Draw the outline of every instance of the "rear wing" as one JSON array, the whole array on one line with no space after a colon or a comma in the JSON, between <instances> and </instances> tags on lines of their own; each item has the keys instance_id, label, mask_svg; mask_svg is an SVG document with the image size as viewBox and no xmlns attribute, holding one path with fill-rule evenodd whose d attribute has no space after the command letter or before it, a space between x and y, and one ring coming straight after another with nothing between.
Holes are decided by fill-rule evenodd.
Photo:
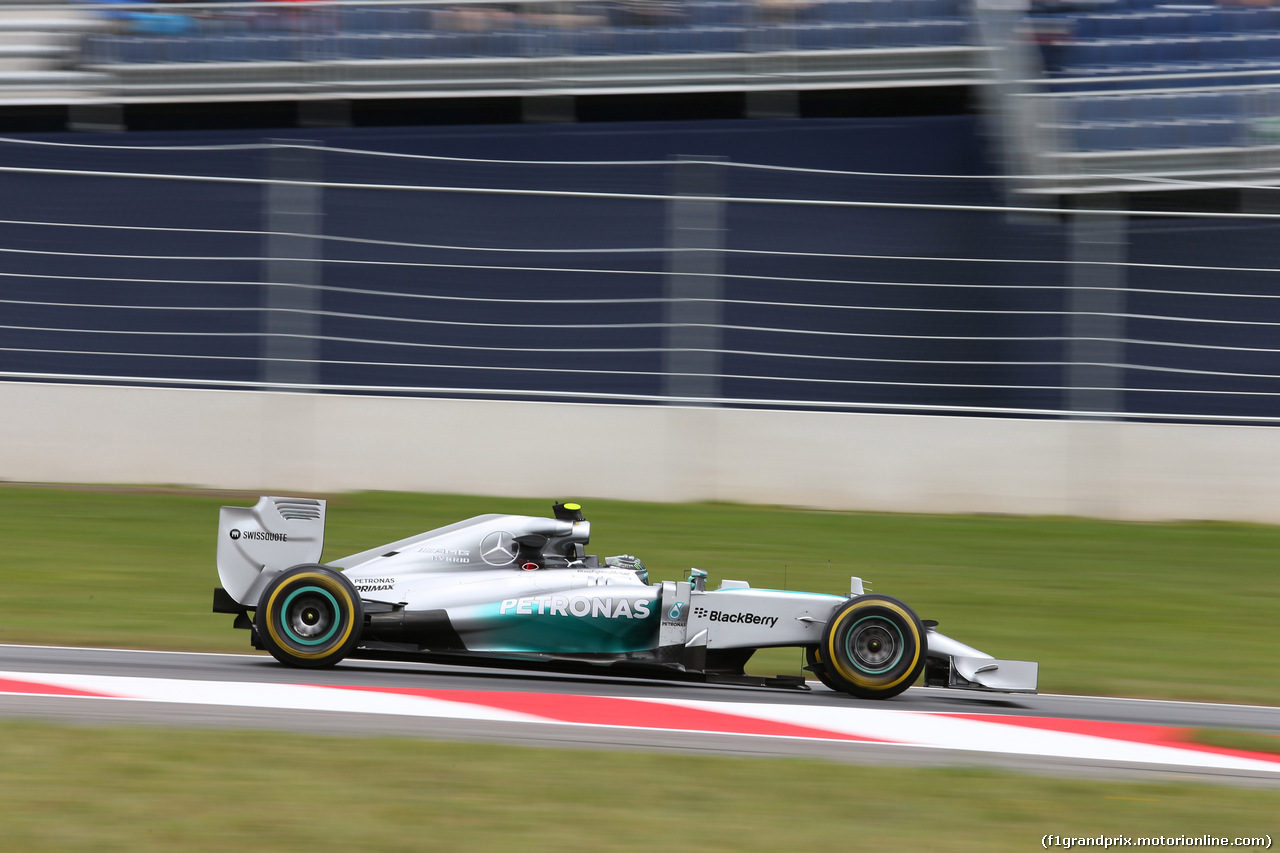
<instances>
[{"instance_id":1,"label":"rear wing","mask_svg":"<svg viewBox=\"0 0 1280 853\"><path fill-rule=\"evenodd\" d=\"M319 562L323 549L326 501L317 499L264 496L251 508L225 506L220 508L216 560L221 586L238 604L251 608L256 607L258 596L270 577L291 566Z\"/></svg>"}]
</instances>

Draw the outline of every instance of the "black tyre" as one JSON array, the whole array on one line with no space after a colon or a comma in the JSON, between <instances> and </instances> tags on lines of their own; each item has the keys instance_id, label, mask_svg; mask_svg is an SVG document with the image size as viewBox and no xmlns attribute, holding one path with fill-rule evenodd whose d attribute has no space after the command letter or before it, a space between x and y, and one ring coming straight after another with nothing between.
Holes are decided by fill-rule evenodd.
<instances>
[{"instance_id":1,"label":"black tyre","mask_svg":"<svg viewBox=\"0 0 1280 853\"><path fill-rule=\"evenodd\" d=\"M280 662L295 667L320 668L334 665L345 657L359 641L363 625L363 610L360 597L348 577L334 570L320 565L303 565L286 570L274 578L264 590L255 614L255 629L264 647Z\"/></svg>"},{"instance_id":2,"label":"black tyre","mask_svg":"<svg viewBox=\"0 0 1280 853\"><path fill-rule=\"evenodd\" d=\"M927 641L924 629L917 615L901 601L884 595L865 595L853 599L836 609L828 622L818 652L836 688L859 698L882 699L899 695L915 682L924 668L927 652Z\"/></svg>"},{"instance_id":3,"label":"black tyre","mask_svg":"<svg viewBox=\"0 0 1280 853\"><path fill-rule=\"evenodd\" d=\"M806 668L824 685L833 691L844 692L844 688L837 684L831 677L821 654L821 649L817 646L806 646L805 650Z\"/></svg>"}]
</instances>

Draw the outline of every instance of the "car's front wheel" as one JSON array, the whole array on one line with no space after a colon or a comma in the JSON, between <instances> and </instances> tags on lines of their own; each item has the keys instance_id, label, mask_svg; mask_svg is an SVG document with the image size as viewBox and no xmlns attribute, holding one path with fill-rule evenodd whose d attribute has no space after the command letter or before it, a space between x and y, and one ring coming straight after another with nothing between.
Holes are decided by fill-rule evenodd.
<instances>
[{"instance_id":1,"label":"car's front wheel","mask_svg":"<svg viewBox=\"0 0 1280 853\"><path fill-rule=\"evenodd\" d=\"M263 646L280 662L294 667L317 668L331 666L343 659L359 641L363 625L363 610L360 597L349 579L342 573L321 565L302 565L287 570L274 577L263 592L255 614L255 628Z\"/></svg>"},{"instance_id":2,"label":"car's front wheel","mask_svg":"<svg viewBox=\"0 0 1280 853\"><path fill-rule=\"evenodd\" d=\"M925 631L917 615L902 602L889 596L869 594L852 599L835 610L828 622L818 651L827 675L838 689L860 698L883 699L899 695L915 682L924 668L927 651Z\"/></svg>"}]
</instances>

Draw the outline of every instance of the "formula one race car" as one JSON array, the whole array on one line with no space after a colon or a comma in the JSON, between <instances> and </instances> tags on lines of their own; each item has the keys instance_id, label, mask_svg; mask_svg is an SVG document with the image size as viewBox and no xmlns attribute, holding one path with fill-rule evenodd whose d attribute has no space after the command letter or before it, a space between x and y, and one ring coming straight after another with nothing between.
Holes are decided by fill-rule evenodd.
<instances>
[{"instance_id":1,"label":"formula one race car","mask_svg":"<svg viewBox=\"0 0 1280 853\"><path fill-rule=\"evenodd\" d=\"M862 581L854 577L849 596L751 588L746 582L725 580L714 590L706 588L706 572L693 568L687 581L651 583L641 561L629 555L602 559L585 553L591 529L577 504L555 504L553 518L486 514L320 565L327 504L314 498L262 497L253 508L222 507L219 520L217 564L222 587L215 589L213 612L236 614L235 627L250 629L253 644L289 666L328 667L347 657L600 670L612 673L807 688L803 677L751 678L743 667L757 648L794 646L804 648L809 670L828 687L863 698L888 698L902 693L923 674L926 685L1023 693L1036 692L1037 663L999 660L936 632L937 622L922 622L908 606L892 597L864 592Z\"/></svg>"}]
</instances>

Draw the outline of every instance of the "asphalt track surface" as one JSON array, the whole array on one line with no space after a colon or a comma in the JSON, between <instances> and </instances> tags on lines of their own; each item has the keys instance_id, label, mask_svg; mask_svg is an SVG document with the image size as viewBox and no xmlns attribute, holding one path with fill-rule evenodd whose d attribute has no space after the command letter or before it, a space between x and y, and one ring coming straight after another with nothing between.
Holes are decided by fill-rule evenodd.
<instances>
[{"instance_id":1,"label":"asphalt track surface","mask_svg":"<svg viewBox=\"0 0 1280 853\"><path fill-rule=\"evenodd\" d=\"M6 672L387 689L485 691L603 697L625 696L643 699L862 708L947 714L1029 717L1190 728L1230 729L1280 735L1280 708L1272 707L1054 695L1009 695L961 692L917 687L888 702L860 701L812 683L809 691L741 687L589 675L571 675L393 662L347 661L330 670L297 670L283 667L267 656L0 645L0 671ZM360 736L398 736L521 744L533 746L671 751L731 755L813 757L850 763L931 766L993 766L1049 775L1199 781L1280 788L1280 773L1194 766L1156 766L1131 762L939 749L914 749L888 744L777 737L755 738L720 733L386 715L138 701L124 702L53 696L0 695L0 717L38 719L76 724L147 725L190 728L233 728Z\"/></svg>"}]
</instances>

